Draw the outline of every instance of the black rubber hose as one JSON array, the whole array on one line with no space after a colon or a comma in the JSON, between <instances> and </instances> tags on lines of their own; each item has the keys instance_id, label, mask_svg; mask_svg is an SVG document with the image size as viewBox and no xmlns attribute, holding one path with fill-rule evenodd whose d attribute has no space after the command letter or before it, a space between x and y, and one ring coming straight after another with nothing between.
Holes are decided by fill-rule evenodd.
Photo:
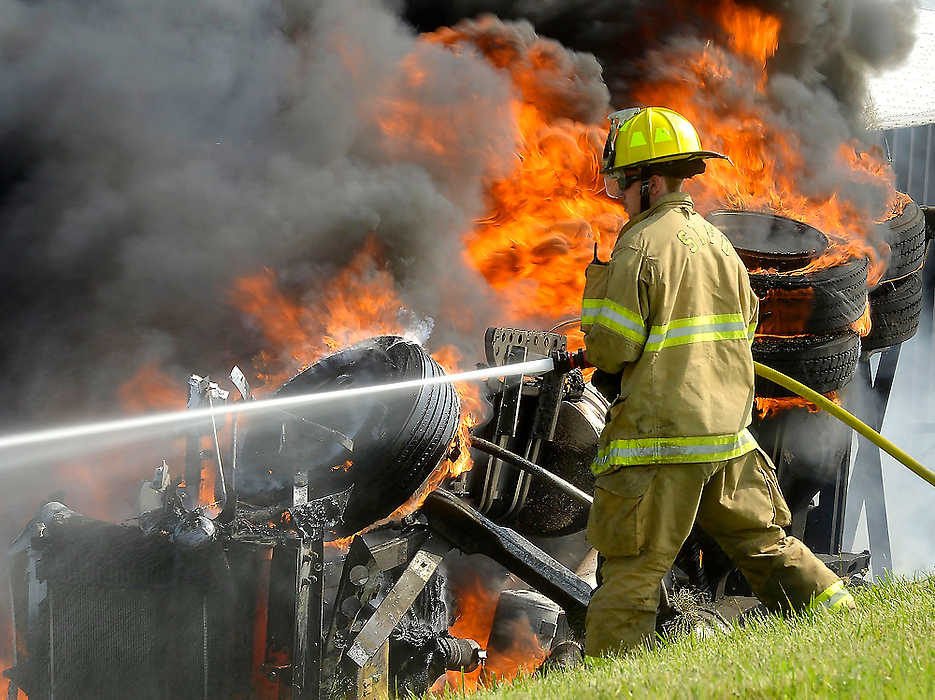
<instances>
[{"instance_id":1,"label":"black rubber hose","mask_svg":"<svg viewBox=\"0 0 935 700\"><path fill-rule=\"evenodd\" d=\"M593 499L590 495L576 487L572 484L544 468L524 458L517 454L479 437L472 436L470 446L511 464L523 471L546 480L569 496L589 506L593 503Z\"/></svg>"}]
</instances>

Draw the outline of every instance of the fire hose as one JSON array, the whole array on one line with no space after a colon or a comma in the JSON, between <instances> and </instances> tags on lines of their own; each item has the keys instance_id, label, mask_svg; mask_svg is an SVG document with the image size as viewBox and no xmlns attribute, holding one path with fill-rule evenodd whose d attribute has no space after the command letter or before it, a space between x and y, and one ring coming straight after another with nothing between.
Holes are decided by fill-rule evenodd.
<instances>
[{"instance_id":1,"label":"fire hose","mask_svg":"<svg viewBox=\"0 0 935 700\"><path fill-rule=\"evenodd\" d=\"M818 406L853 429L889 454L931 485L935 486L935 474L911 456L853 415L824 396L796 380L760 363L754 361L754 370L757 375L775 383Z\"/></svg>"},{"instance_id":2,"label":"fire hose","mask_svg":"<svg viewBox=\"0 0 935 700\"><path fill-rule=\"evenodd\" d=\"M935 487L935 473L848 411L802 383L754 360L754 370L756 374L783 387L804 399L813 403L847 425L886 452L921 478ZM591 366L583 350L573 353L563 352L553 353L552 357L554 365L558 371L567 371L571 369Z\"/></svg>"}]
</instances>

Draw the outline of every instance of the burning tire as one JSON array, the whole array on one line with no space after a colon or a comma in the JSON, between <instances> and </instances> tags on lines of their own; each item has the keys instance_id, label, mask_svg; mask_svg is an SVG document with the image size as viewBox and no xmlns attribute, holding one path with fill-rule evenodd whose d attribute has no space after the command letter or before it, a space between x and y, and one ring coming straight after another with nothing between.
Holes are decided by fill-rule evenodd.
<instances>
[{"instance_id":1,"label":"burning tire","mask_svg":"<svg viewBox=\"0 0 935 700\"><path fill-rule=\"evenodd\" d=\"M764 272L750 274L751 287L761 300L759 332L779 335L824 334L848 328L864 314L867 301L867 276L869 264L865 258L801 274L788 274Z\"/></svg>"},{"instance_id":2,"label":"burning tire","mask_svg":"<svg viewBox=\"0 0 935 700\"><path fill-rule=\"evenodd\" d=\"M881 282L894 281L918 271L924 262L926 235L926 225L923 211L916 202L910 200L901 213L885 222L886 232L885 239L890 248L890 260Z\"/></svg>"},{"instance_id":3,"label":"burning tire","mask_svg":"<svg viewBox=\"0 0 935 700\"><path fill-rule=\"evenodd\" d=\"M824 334L848 328L864 314L867 300L866 286L869 263L865 258L808 272L801 271L828 248L828 238L815 228L801 222L777 215L744 211L715 211L708 215L708 220L726 235L749 270L751 287L760 299L759 333L780 335Z\"/></svg>"},{"instance_id":4,"label":"burning tire","mask_svg":"<svg viewBox=\"0 0 935 700\"><path fill-rule=\"evenodd\" d=\"M923 295L922 272L917 272L896 281L883 283L870 293L870 310L872 326L870 332L863 340L863 351L871 351L893 346L906 341L914 336L919 324Z\"/></svg>"},{"instance_id":5,"label":"burning tire","mask_svg":"<svg viewBox=\"0 0 935 700\"><path fill-rule=\"evenodd\" d=\"M856 333L848 332L838 335L814 335L783 338L769 337L757 337L752 345L753 356L755 360L791 377L820 393L826 393L840 389L846 385L854 375L861 350L860 338ZM770 381L756 377L756 395L763 397L776 397L791 396L790 392Z\"/></svg>"},{"instance_id":6,"label":"burning tire","mask_svg":"<svg viewBox=\"0 0 935 700\"><path fill-rule=\"evenodd\" d=\"M706 218L727 237L748 269L772 269L787 271L803 267L819 256L827 249L829 242L825 235L813 227L801 222L777 215L743 210L718 210L710 213Z\"/></svg>"},{"instance_id":7,"label":"burning tire","mask_svg":"<svg viewBox=\"0 0 935 700\"><path fill-rule=\"evenodd\" d=\"M352 489L338 536L347 536L391 514L415 493L445 456L456 433L460 418L460 401L452 384L441 384L409 390L361 397L321 407L289 409L257 426L251 425L244 447L244 475L239 484L240 496L253 504L291 503L292 478L296 471L309 471L309 499ZM384 336L361 342L320 360L278 389L276 397L357 387L445 375L443 370L420 345L395 336Z\"/></svg>"}]
</instances>

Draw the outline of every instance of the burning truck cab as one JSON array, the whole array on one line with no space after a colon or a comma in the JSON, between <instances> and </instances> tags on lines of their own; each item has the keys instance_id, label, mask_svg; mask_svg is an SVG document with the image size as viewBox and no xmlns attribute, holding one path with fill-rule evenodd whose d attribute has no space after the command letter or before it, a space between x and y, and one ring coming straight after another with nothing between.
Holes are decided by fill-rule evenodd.
<instances>
[{"instance_id":1,"label":"burning truck cab","mask_svg":"<svg viewBox=\"0 0 935 700\"><path fill-rule=\"evenodd\" d=\"M477 389L446 381L443 368L420 344L392 335L373 337L326 356L280 386L274 399L347 391L347 400L289 406L219 421L200 412L184 431L184 461L156 466L152 479L140 485L137 518L122 525L87 518L58 502L45 503L9 549L15 659L7 675L13 698L19 690L31 698L123 698L128 691L141 698L376 698L484 685L547 665L573 664L580 658L584 616L596 578L596 555L583 538L594 481L590 468L609 404L579 369L527 376L505 368L566 350L581 337L570 320L548 331L489 327L484 340L489 379L481 386L487 419L476 425L462 405ZM893 254L868 284L869 260L835 252L837 244L810 226L780 216L735 210L714 212L708 216L734 240L760 301L760 321L752 356L841 402L866 384L884 400L869 421L879 425L901 342L914 335L919 319L922 262L933 216L910 200L880 226ZM776 385L757 379L753 433L774 461L793 516L789 529L843 577L859 576L869 568L869 553L842 553L852 435ZM696 527L661 585L658 631L725 628L728 620L757 606L746 581L715 543ZM189 410L255 399L243 373L234 367L231 393L209 379L192 374L188 387ZM405 381L406 390L365 395L359 389ZM875 383L870 384L870 356L882 352ZM861 450L854 470L876 453ZM887 565L888 547L877 552Z\"/></svg>"}]
</instances>

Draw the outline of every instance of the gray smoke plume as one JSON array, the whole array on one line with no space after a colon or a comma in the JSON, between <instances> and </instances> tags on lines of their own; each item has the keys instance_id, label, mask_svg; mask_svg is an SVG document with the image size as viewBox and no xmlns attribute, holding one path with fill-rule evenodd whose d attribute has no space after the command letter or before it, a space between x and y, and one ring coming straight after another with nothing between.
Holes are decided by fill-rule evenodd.
<instances>
[{"instance_id":1,"label":"gray smoke plume","mask_svg":"<svg viewBox=\"0 0 935 700\"><path fill-rule=\"evenodd\" d=\"M133 0L20 2L3 0L0 10L0 230L4 252L0 281L4 308L0 372L8 417L26 419L100 406L127 373L150 361L184 377L194 367L222 368L248 359L264 342L228 301L234 279L270 268L286 288L298 289L304 302L313 306L321 285L354 254L368 235L377 238L402 294L422 315L437 316L442 290L438 269L460 251L460 235L481 212L481 177L494 175L490 153L512 153L514 136L506 106L510 85L481 59L418 43L414 34L375 1L297 3L149 3ZM441 121L449 155L439 155L410 128L420 115ZM449 266L445 282L462 290L473 286L459 266ZM382 119L407 120L399 134L381 128Z\"/></svg>"}]
</instances>

